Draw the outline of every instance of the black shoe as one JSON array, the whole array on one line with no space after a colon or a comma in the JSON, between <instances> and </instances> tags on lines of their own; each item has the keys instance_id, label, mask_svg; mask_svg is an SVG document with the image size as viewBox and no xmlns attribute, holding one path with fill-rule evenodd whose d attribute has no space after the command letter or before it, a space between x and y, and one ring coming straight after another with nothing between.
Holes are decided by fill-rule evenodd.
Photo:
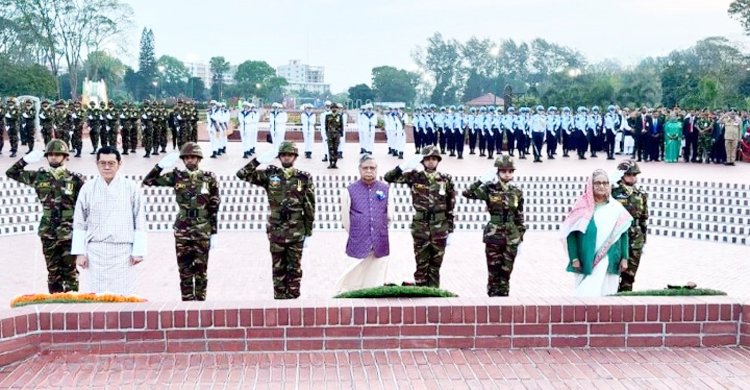
<instances>
[{"instance_id":1,"label":"black shoe","mask_svg":"<svg viewBox=\"0 0 750 390\"><path fill-rule=\"evenodd\" d=\"M11 151L11 153L9 157L14 158L12 157L16 157L16 151Z\"/></svg>"},{"instance_id":2,"label":"black shoe","mask_svg":"<svg viewBox=\"0 0 750 390\"><path fill-rule=\"evenodd\" d=\"M136 150L135 149L131 149L130 152L131 153L136 153Z\"/></svg>"},{"instance_id":3,"label":"black shoe","mask_svg":"<svg viewBox=\"0 0 750 390\"><path fill-rule=\"evenodd\" d=\"M338 152L337 158L339 159L343 159L343 152Z\"/></svg>"},{"instance_id":4,"label":"black shoe","mask_svg":"<svg viewBox=\"0 0 750 390\"><path fill-rule=\"evenodd\" d=\"M94 155L98 152L95 150L91 152L90 155Z\"/></svg>"},{"instance_id":5,"label":"black shoe","mask_svg":"<svg viewBox=\"0 0 750 390\"><path fill-rule=\"evenodd\" d=\"M553 155L549 156L548 155L548 160L554 160L555 159Z\"/></svg>"},{"instance_id":6,"label":"black shoe","mask_svg":"<svg viewBox=\"0 0 750 390\"><path fill-rule=\"evenodd\" d=\"M402 160L404 159L403 152L399 152L398 159Z\"/></svg>"},{"instance_id":7,"label":"black shoe","mask_svg":"<svg viewBox=\"0 0 750 390\"><path fill-rule=\"evenodd\" d=\"M147 158L151 157L150 156L150 153L149 152L145 152L147 153L142 157Z\"/></svg>"},{"instance_id":8,"label":"black shoe","mask_svg":"<svg viewBox=\"0 0 750 390\"><path fill-rule=\"evenodd\" d=\"M307 159L311 159L311 152L305 152L305 158Z\"/></svg>"},{"instance_id":9,"label":"black shoe","mask_svg":"<svg viewBox=\"0 0 750 390\"><path fill-rule=\"evenodd\" d=\"M328 156L326 155L324 155L324 158L320 161L325 162L329 161L328 160Z\"/></svg>"},{"instance_id":10,"label":"black shoe","mask_svg":"<svg viewBox=\"0 0 750 390\"><path fill-rule=\"evenodd\" d=\"M242 159L243 157L243 159L247 159L249 158L248 153L249 152L244 152L243 155Z\"/></svg>"},{"instance_id":11,"label":"black shoe","mask_svg":"<svg viewBox=\"0 0 750 390\"><path fill-rule=\"evenodd\" d=\"M211 156L209 157L212 158L217 158L218 155L217 152L213 152Z\"/></svg>"},{"instance_id":12,"label":"black shoe","mask_svg":"<svg viewBox=\"0 0 750 390\"><path fill-rule=\"evenodd\" d=\"M476 154L475 153L474 149L473 151L472 149L469 154L472 155Z\"/></svg>"},{"instance_id":13,"label":"black shoe","mask_svg":"<svg viewBox=\"0 0 750 390\"><path fill-rule=\"evenodd\" d=\"M126 150L125 149L122 153L122 155L129 155L128 151ZM80 157L80 152L77 156L76 154L76 157Z\"/></svg>"},{"instance_id":14,"label":"black shoe","mask_svg":"<svg viewBox=\"0 0 750 390\"><path fill-rule=\"evenodd\" d=\"M597 158L597 155L595 153L591 153L590 157L595 158Z\"/></svg>"},{"instance_id":15,"label":"black shoe","mask_svg":"<svg viewBox=\"0 0 750 390\"><path fill-rule=\"evenodd\" d=\"M364 148L360 148L360 154L364 154L366 152Z\"/></svg>"},{"instance_id":16,"label":"black shoe","mask_svg":"<svg viewBox=\"0 0 750 390\"><path fill-rule=\"evenodd\" d=\"M463 157L462 153L458 153L458 155L457 159L463 159Z\"/></svg>"},{"instance_id":17,"label":"black shoe","mask_svg":"<svg viewBox=\"0 0 750 390\"><path fill-rule=\"evenodd\" d=\"M579 156L579 160L585 160L588 159L584 156Z\"/></svg>"},{"instance_id":18,"label":"black shoe","mask_svg":"<svg viewBox=\"0 0 750 390\"><path fill-rule=\"evenodd\" d=\"M569 158L569 156L566 152L565 154L563 154L564 159L565 158Z\"/></svg>"},{"instance_id":19,"label":"black shoe","mask_svg":"<svg viewBox=\"0 0 750 390\"><path fill-rule=\"evenodd\" d=\"M519 159L526 159L526 158L525 154L521 154L519 157Z\"/></svg>"},{"instance_id":20,"label":"black shoe","mask_svg":"<svg viewBox=\"0 0 750 390\"><path fill-rule=\"evenodd\" d=\"M485 157L486 155L484 152L480 151L479 157Z\"/></svg>"},{"instance_id":21,"label":"black shoe","mask_svg":"<svg viewBox=\"0 0 750 390\"><path fill-rule=\"evenodd\" d=\"M541 163L542 161L541 159L537 158L535 158L533 162L536 163Z\"/></svg>"},{"instance_id":22,"label":"black shoe","mask_svg":"<svg viewBox=\"0 0 750 390\"><path fill-rule=\"evenodd\" d=\"M456 156L454 152L450 152L449 157L455 157Z\"/></svg>"}]
</instances>

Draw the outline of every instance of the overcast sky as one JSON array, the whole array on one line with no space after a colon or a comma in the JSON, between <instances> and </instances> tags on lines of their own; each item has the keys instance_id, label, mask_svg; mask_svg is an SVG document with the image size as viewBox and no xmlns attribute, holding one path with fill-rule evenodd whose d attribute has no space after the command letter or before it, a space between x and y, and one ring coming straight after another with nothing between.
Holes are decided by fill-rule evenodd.
<instances>
[{"instance_id":1,"label":"overcast sky","mask_svg":"<svg viewBox=\"0 0 750 390\"><path fill-rule=\"evenodd\" d=\"M374 66L389 65L416 71L411 53L418 46L425 47L428 37L439 31L447 39L452 38L464 42L472 36L500 41L507 38L528 42L537 37L579 50L591 63L613 57L625 65L634 64L644 57L664 55L675 49L683 49L708 36L724 36L747 45L750 40L743 35L740 23L728 17L727 11L730 0L586 0L564 1L540 0L435 0L428 1L388 0L362 2L347 0L272 0L268 1L228 0L213 1L195 0L123 0L133 7L135 26L129 35L129 53L120 55L126 63L136 66L141 29L151 28L155 36L157 56L168 53L184 61L208 62L210 57L222 55L234 66L246 60L264 60L274 67L287 63L291 59L299 59L307 64L325 66L325 80L335 94L359 83L370 84L371 70Z\"/></svg>"}]
</instances>

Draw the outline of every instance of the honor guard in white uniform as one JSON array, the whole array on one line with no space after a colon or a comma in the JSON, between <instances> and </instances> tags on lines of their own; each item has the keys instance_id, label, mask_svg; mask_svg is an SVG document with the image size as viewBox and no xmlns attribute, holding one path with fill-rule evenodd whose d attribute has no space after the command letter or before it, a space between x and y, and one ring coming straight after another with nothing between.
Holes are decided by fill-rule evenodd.
<instances>
[{"instance_id":1,"label":"honor guard in white uniform","mask_svg":"<svg viewBox=\"0 0 750 390\"><path fill-rule=\"evenodd\" d=\"M540 105L536 107L535 113L531 117L529 126L531 131L532 145L533 155L535 163L542 163L541 154L541 149L543 146L547 129L546 117L543 105Z\"/></svg>"},{"instance_id":2,"label":"honor guard in white uniform","mask_svg":"<svg viewBox=\"0 0 750 390\"><path fill-rule=\"evenodd\" d=\"M246 101L243 105L243 110L238 115L238 128L240 132L243 150L243 158L246 159L254 155L257 141L257 136L259 116L255 109L255 104Z\"/></svg>"},{"instance_id":3,"label":"honor guard in white uniform","mask_svg":"<svg viewBox=\"0 0 750 390\"><path fill-rule=\"evenodd\" d=\"M485 118L488 114L487 113L487 107L481 106L478 113L475 118L474 128L477 136L478 147L479 151L479 157L486 157L485 132L484 128L485 122Z\"/></svg>"},{"instance_id":4,"label":"honor guard in white uniform","mask_svg":"<svg viewBox=\"0 0 750 390\"><path fill-rule=\"evenodd\" d=\"M225 154L228 140L227 135L229 127L230 117L230 112L226 105L223 101L220 105L219 115L221 127L221 130L219 134L219 138L220 154Z\"/></svg>"},{"instance_id":5,"label":"honor guard in white uniform","mask_svg":"<svg viewBox=\"0 0 750 390\"><path fill-rule=\"evenodd\" d=\"M560 131L560 117L557 113L557 108L553 106L548 107L546 120L547 124L546 129L546 148L548 160L553 160L557 149Z\"/></svg>"},{"instance_id":6,"label":"honor guard in white uniform","mask_svg":"<svg viewBox=\"0 0 750 390\"><path fill-rule=\"evenodd\" d=\"M364 132L364 138L365 142L363 146L365 150L363 152L372 155L374 148L377 123L377 116L373 109L373 105L369 103L365 105L365 110L363 116L364 124L363 128Z\"/></svg>"},{"instance_id":7,"label":"honor guard in white uniform","mask_svg":"<svg viewBox=\"0 0 750 390\"><path fill-rule=\"evenodd\" d=\"M312 154L315 136L316 114L312 110L312 104L303 104L302 111L300 115L304 145L305 159L312 159Z\"/></svg>"},{"instance_id":8,"label":"honor guard in white uniform","mask_svg":"<svg viewBox=\"0 0 750 390\"><path fill-rule=\"evenodd\" d=\"M395 148L399 159L403 159L405 149L406 145L406 132L405 127L409 120L408 115L404 112L403 108L398 108L394 113L394 124Z\"/></svg>"},{"instance_id":9,"label":"honor guard in white uniform","mask_svg":"<svg viewBox=\"0 0 750 390\"><path fill-rule=\"evenodd\" d=\"M508 107L507 113L503 116L500 122L501 129L503 133L507 140L507 149L510 156L514 156L515 142L514 123L516 116L514 107Z\"/></svg>"},{"instance_id":10,"label":"honor guard in white uniform","mask_svg":"<svg viewBox=\"0 0 750 390\"><path fill-rule=\"evenodd\" d=\"M219 104L215 100L211 100L207 112L208 129L210 145L211 145L212 154L209 158L215 158L219 156L221 147L220 143L221 123L221 116Z\"/></svg>"},{"instance_id":11,"label":"honor guard in white uniform","mask_svg":"<svg viewBox=\"0 0 750 390\"><path fill-rule=\"evenodd\" d=\"M423 127L424 123L422 117L422 110L420 106L415 106L413 114L412 122L413 128L413 136L415 147L415 153L418 154L420 153L424 131Z\"/></svg>"},{"instance_id":12,"label":"honor guard in white uniform","mask_svg":"<svg viewBox=\"0 0 750 390\"><path fill-rule=\"evenodd\" d=\"M325 128L325 120L327 115L331 113L331 109L332 101L325 101L324 106L323 112L321 112L319 119L319 131L321 135L323 151L324 158L323 156L322 162L328 162L328 151L327 134Z\"/></svg>"},{"instance_id":13,"label":"honor guard in white uniform","mask_svg":"<svg viewBox=\"0 0 750 390\"><path fill-rule=\"evenodd\" d=\"M283 106L279 103L272 103L272 110L269 114L269 129L273 146L278 149L280 145L285 139L286 127L288 118L287 113L283 111Z\"/></svg>"},{"instance_id":14,"label":"honor guard in white uniform","mask_svg":"<svg viewBox=\"0 0 750 390\"><path fill-rule=\"evenodd\" d=\"M573 117L570 108L566 106L562 110L562 114L560 117L560 132L562 143L563 153L563 157L569 157L569 151L573 150L574 151L576 150L574 142L573 131Z\"/></svg>"},{"instance_id":15,"label":"honor guard in white uniform","mask_svg":"<svg viewBox=\"0 0 750 390\"><path fill-rule=\"evenodd\" d=\"M608 160L614 160L615 144L616 134L619 132L621 116L617 113L614 105L609 105L603 119L604 136L604 150L606 151Z\"/></svg>"}]
</instances>

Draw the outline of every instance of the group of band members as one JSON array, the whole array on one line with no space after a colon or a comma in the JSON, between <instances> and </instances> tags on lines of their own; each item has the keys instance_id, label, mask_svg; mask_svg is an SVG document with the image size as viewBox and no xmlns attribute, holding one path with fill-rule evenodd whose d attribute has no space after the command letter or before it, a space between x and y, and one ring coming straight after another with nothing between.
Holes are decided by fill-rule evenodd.
<instances>
[{"instance_id":1,"label":"group of band members","mask_svg":"<svg viewBox=\"0 0 750 390\"><path fill-rule=\"evenodd\" d=\"M116 103L90 100L86 106L80 101L71 101L59 100L54 103L46 99L42 100L38 110L31 98L21 102L10 96L4 104L0 104L0 155L4 146L4 136L7 131L10 147L10 157L15 157L19 151L19 143L28 148L23 154L34 150L37 131L41 133L43 140L42 147L54 139L59 139L65 142L77 158L84 152L83 137L84 123L87 127L93 155L100 147L109 146L121 150L123 155L135 153L140 139L146 157L166 152L169 136L171 132L172 149L179 149L185 142L197 141L198 112L194 102L178 100L175 106L167 107L164 101L153 101L145 100L139 105L132 102ZM121 142L118 147L118 136Z\"/></svg>"}]
</instances>

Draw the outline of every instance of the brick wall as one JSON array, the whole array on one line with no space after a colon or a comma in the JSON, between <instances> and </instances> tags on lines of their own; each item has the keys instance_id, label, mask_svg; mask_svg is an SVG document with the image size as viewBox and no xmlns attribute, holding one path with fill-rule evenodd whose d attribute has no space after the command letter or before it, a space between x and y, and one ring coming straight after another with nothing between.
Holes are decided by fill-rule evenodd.
<instances>
[{"instance_id":1,"label":"brick wall","mask_svg":"<svg viewBox=\"0 0 750 390\"><path fill-rule=\"evenodd\" d=\"M607 298L580 300L571 298L433 299L331 300L323 302L287 301L179 303L43 305L0 312L0 367L47 350L59 350L95 353L144 353L222 351L313 351L322 350L474 348L637 347L685 347L750 345L750 307L731 297L695 297L673 298L641 297L635 298Z\"/></svg>"}]
</instances>

